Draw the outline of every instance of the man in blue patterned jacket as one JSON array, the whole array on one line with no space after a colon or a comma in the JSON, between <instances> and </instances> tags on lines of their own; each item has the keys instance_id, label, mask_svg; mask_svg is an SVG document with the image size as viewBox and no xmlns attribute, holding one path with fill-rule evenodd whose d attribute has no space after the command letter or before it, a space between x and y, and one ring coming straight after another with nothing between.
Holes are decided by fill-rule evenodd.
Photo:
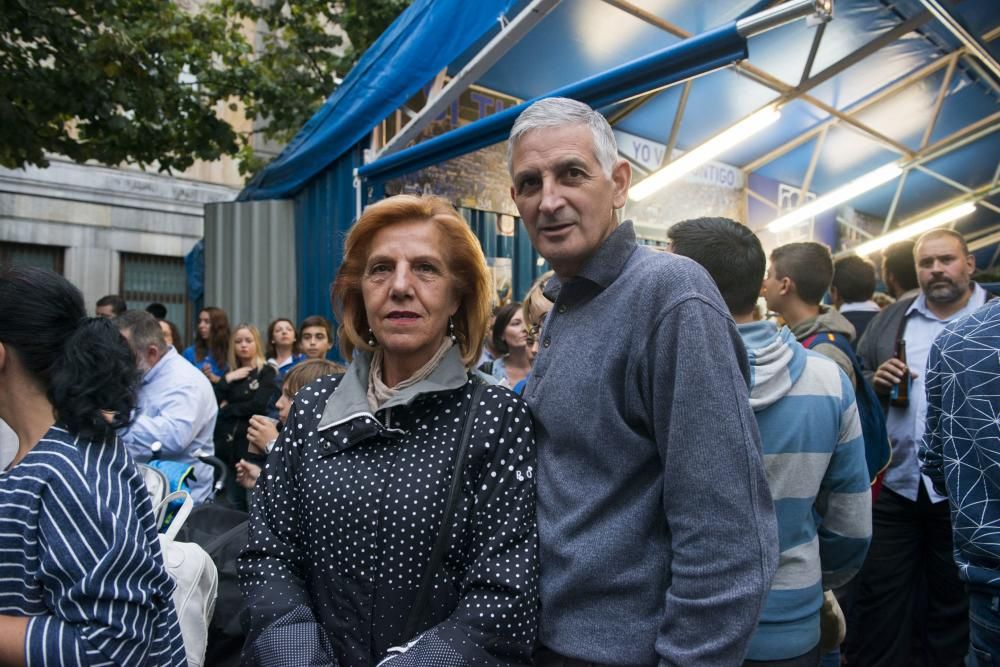
<instances>
[{"instance_id":1,"label":"man in blue patterned jacket","mask_svg":"<svg viewBox=\"0 0 1000 667\"><path fill-rule=\"evenodd\" d=\"M991 665L1000 662L1000 504L1000 338L1000 299L994 299L974 313L950 325L935 341L930 353L926 377L927 401L927 422L920 454L923 472L932 480L937 491L948 496L950 502L956 562L959 567L959 576L969 587L970 629L970 652L968 666Z\"/></svg>"}]
</instances>

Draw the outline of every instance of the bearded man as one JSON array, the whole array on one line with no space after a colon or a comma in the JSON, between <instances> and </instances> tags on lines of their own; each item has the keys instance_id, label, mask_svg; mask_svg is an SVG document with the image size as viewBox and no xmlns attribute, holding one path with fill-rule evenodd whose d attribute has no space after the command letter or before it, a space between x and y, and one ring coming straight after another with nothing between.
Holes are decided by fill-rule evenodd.
<instances>
[{"instance_id":1,"label":"bearded man","mask_svg":"<svg viewBox=\"0 0 1000 667\"><path fill-rule=\"evenodd\" d=\"M873 507L873 537L868 557L859 577L859 593L848 626L847 653L850 664L877 665L925 664L961 665L968 648L967 596L953 557L952 533L947 498L937 493L928 477L921 474L916 449L924 434L927 409L924 376L931 345L948 324L976 311L988 300L988 292L971 280L976 264L963 237L953 230L943 229L927 232L915 243L914 258L920 292L888 307L870 322L858 347L864 370L883 401L893 458L884 478L884 485ZM909 376L908 405L890 404L890 392ZM912 654L914 629L920 628L923 658ZM901 341L905 341L906 364L895 356Z\"/></svg>"}]
</instances>

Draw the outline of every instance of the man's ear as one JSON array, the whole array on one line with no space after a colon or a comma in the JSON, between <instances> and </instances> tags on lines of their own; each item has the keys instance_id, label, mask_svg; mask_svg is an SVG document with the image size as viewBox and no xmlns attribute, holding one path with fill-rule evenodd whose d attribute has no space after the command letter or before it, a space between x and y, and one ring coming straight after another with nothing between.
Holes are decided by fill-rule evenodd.
<instances>
[{"instance_id":1,"label":"man's ear","mask_svg":"<svg viewBox=\"0 0 1000 667\"><path fill-rule=\"evenodd\" d=\"M4 343L0 342L0 373L2 373L6 368L8 361L8 351Z\"/></svg>"},{"instance_id":2,"label":"man's ear","mask_svg":"<svg viewBox=\"0 0 1000 667\"><path fill-rule=\"evenodd\" d=\"M144 352L144 360L148 365L149 369L156 365L162 356L162 354L156 346L151 344L147 346L146 350Z\"/></svg>"},{"instance_id":3,"label":"man's ear","mask_svg":"<svg viewBox=\"0 0 1000 667\"><path fill-rule=\"evenodd\" d=\"M760 297L766 297L766 279L762 279L758 293L759 298Z\"/></svg>"},{"instance_id":4,"label":"man's ear","mask_svg":"<svg viewBox=\"0 0 1000 667\"><path fill-rule=\"evenodd\" d=\"M613 205L615 209L620 209L624 207L627 200L628 191L631 183L632 172L630 163L626 160L619 160L612 169L611 177L614 187Z\"/></svg>"}]
</instances>

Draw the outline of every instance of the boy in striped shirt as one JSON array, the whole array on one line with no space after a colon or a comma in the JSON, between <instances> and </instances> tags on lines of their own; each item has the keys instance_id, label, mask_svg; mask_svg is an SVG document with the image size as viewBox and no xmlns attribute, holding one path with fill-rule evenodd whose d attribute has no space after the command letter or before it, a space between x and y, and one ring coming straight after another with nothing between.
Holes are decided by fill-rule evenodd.
<instances>
[{"instance_id":1,"label":"boy in striped shirt","mask_svg":"<svg viewBox=\"0 0 1000 667\"><path fill-rule=\"evenodd\" d=\"M751 364L750 400L760 433L767 476L778 520L780 560L758 627L749 647L747 664L818 665L820 658L820 613L825 591L845 585L861 567L871 538L871 499L862 432L851 381L831 359L801 347L787 327L779 329L769 320L754 321L754 309L765 272L765 256L759 240L748 227L724 218L703 218L681 222L668 230L673 252L693 259L708 270L735 320Z\"/></svg>"}]
</instances>

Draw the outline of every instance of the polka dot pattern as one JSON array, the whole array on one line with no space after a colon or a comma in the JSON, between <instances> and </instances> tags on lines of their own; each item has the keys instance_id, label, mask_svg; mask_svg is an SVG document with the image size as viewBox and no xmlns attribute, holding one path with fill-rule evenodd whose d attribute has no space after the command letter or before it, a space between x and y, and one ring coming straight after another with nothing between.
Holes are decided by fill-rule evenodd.
<instances>
[{"instance_id":1,"label":"polka dot pattern","mask_svg":"<svg viewBox=\"0 0 1000 667\"><path fill-rule=\"evenodd\" d=\"M455 390L421 394L410 404L361 415L319 431L322 413L340 378L328 377L309 385L298 394L287 424L258 483L250 523L249 544L240 559L240 582L250 606L252 644L248 645L246 658L275 656L274 646L284 646L285 660L266 664L301 664L302 652L312 655L329 645L335 665L367 665L496 665L529 663L537 627L538 571L535 513L535 459L533 427L525 403L506 389L488 386L477 405L471 407L472 381ZM466 412L471 408L474 421L468 452L462 467L462 492L450 524L447 550L434 580L428 607L421 614L422 635L415 642L402 634L441 525ZM389 658L390 648L413 644ZM312 620L302 623L303 609Z\"/></svg>"}]
</instances>

